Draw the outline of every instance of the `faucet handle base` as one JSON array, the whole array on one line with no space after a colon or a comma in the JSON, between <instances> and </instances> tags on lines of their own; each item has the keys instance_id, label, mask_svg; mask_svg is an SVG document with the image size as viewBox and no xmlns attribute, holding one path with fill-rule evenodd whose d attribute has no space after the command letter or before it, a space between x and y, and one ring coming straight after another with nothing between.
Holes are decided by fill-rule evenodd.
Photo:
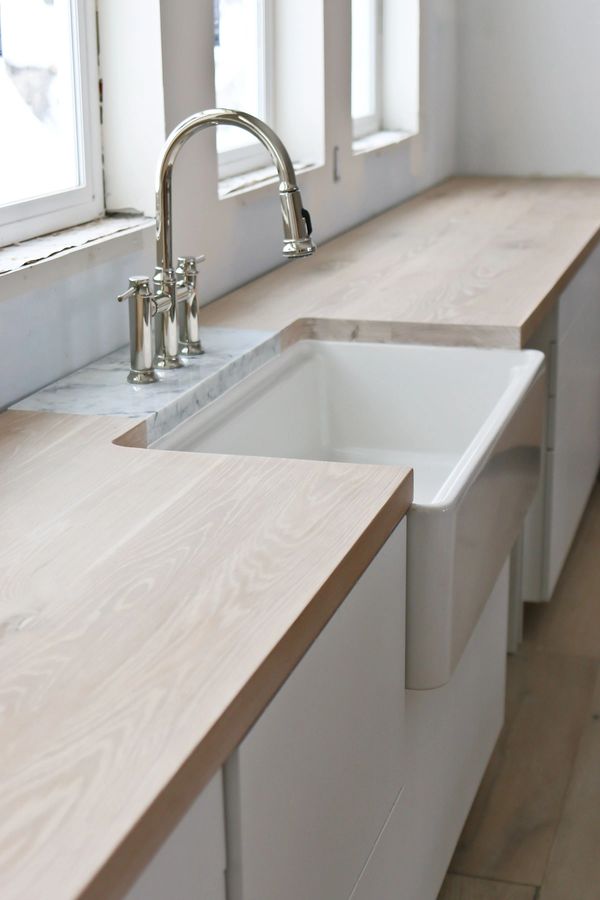
<instances>
[{"instance_id":1,"label":"faucet handle base","mask_svg":"<svg viewBox=\"0 0 600 900\"><path fill-rule=\"evenodd\" d=\"M169 370L183 367L182 361L176 356L172 356L161 354L156 357L154 364L156 368Z\"/></svg>"},{"instance_id":2,"label":"faucet handle base","mask_svg":"<svg viewBox=\"0 0 600 900\"><path fill-rule=\"evenodd\" d=\"M204 354L199 334L199 308L197 290L198 265L206 259L205 254L195 256L179 257L176 272L178 279L178 299L182 300L181 307L178 311L179 321L179 354L189 357L196 357Z\"/></svg>"},{"instance_id":3,"label":"faucet handle base","mask_svg":"<svg viewBox=\"0 0 600 900\"><path fill-rule=\"evenodd\" d=\"M153 319L157 311L157 300L150 288L150 279L145 276L134 276L129 279L129 289L117 297L119 302L129 300L130 362L130 369L127 379L130 384L146 384L154 382L157 378L153 370L154 340Z\"/></svg>"},{"instance_id":4,"label":"faucet handle base","mask_svg":"<svg viewBox=\"0 0 600 900\"><path fill-rule=\"evenodd\" d=\"M127 377L127 381L132 384L147 384L156 382L158 379L156 375L152 370L148 371L138 371L131 369Z\"/></svg>"},{"instance_id":5,"label":"faucet handle base","mask_svg":"<svg viewBox=\"0 0 600 900\"><path fill-rule=\"evenodd\" d=\"M180 344L180 354L184 356L200 356L205 352L202 346L201 341L188 341L188 342Z\"/></svg>"}]
</instances>

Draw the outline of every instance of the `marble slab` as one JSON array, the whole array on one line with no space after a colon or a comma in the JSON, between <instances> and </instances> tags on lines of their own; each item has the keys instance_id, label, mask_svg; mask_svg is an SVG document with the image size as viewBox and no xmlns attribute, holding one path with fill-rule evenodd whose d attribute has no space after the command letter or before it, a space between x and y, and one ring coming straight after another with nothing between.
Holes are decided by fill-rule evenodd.
<instances>
[{"instance_id":1,"label":"marble slab","mask_svg":"<svg viewBox=\"0 0 600 900\"><path fill-rule=\"evenodd\" d=\"M124 347L55 382L15 404L12 409L86 415L105 415L146 419L149 441L155 440L208 403L280 352L280 337L276 332L215 328L201 329L201 339L205 352L201 357L185 359L183 368L159 372L159 382L148 385L131 385L126 380L129 369L129 347Z\"/></svg>"}]
</instances>

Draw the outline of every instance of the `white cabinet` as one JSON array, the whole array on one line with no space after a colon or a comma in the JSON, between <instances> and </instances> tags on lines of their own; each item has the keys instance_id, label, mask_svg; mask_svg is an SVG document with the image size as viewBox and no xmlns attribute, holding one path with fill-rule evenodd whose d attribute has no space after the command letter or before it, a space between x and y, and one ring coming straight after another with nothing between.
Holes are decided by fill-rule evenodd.
<instances>
[{"instance_id":1,"label":"white cabinet","mask_svg":"<svg viewBox=\"0 0 600 900\"><path fill-rule=\"evenodd\" d=\"M225 832L222 776L220 771L206 787L142 873L126 896L125 900L225 900Z\"/></svg>"},{"instance_id":2,"label":"white cabinet","mask_svg":"<svg viewBox=\"0 0 600 900\"><path fill-rule=\"evenodd\" d=\"M571 280L560 297L557 310L549 315L530 345L546 352L549 367L547 438L541 488L526 522L524 532L522 597L527 601L550 600L595 480L600 462L600 248L596 248Z\"/></svg>"},{"instance_id":3,"label":"white cabinet","mask_svg":"<svg viewBox=\"0 0 600 900\"><path fill-rule=\"evenodd\" d=\"M475 629L449 682L438 689L406 691L406 753L408 773L405 785L349 900L434 900L437 896L465 820L501 728L504 712L508 591L508 569L505 565L487 602Z\"/></svg>"},{"instance_id":4,"label":"white cabinet","mask_svg":"<svg viewBox=\"0 0 600 900\"><path fill-rule=\"evenodd\" d=\"M548 513L550 526L547 550L547 594L552 594L568 552L597 474L600 461L600 251L597 250L568 286L560 300L558 315L558 337L556 351L556 395L551 410L554 439L549 459L549 475L551 483L550 502Z\"/></svg>"},{"instance_id":5,"label":"white cabinet","mask_svg":"<svg viewBox=\"0 0 600 900\"><path fill-rule=\"evenodd\" d=\"M404 783L403 763L405 587L405 522L395 531L225 767L225 789L228 842L228 899L238 900L347 900Z\"/></svg>"}]
</instances>

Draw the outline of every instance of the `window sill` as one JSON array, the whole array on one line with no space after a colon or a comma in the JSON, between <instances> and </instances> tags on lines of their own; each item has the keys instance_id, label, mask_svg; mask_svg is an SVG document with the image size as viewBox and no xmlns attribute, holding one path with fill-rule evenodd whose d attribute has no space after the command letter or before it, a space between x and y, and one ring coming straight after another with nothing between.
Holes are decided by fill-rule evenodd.
<instances>
[{"instance_id":1,"label":"window sill","mask_svg":"<svg viewBox=\"0 0 600 900\"><path fill-rule=\"evenodd\" d=\"M250 192L271 184L277 183L278 179L275 166L271 165L238 175L220 179L218 187L219 199L224 199ZM301 174L318 168L318 164L310 163L294 163L296 174Z\"/></svg>"},{"instance_id":2,"label":"window sill","mask_svg":"<svg viewBox=\"0 0 600 900\"><path fill-rule=\"evenodd\" d=\"M110 216L72 228L19 243L0 248L0 301L12 298L21 293L33 290L45 289L51 284L85 271L96 265L144 250L151 251L154 240L155 226L154 219L142 216Z\"/></svg>"},{"instance_id":3,"label":"window sill","mask_svg":"<svg viewBox=\"0 0 600 900\"><path fill-rule=\"evenodd\" d=\"M393 131L381 131L359 138L353 140L352 147L353 155L357 156L396 146L414 137L417 132Z\"/></svg>"},{"instance_id":4,"label":"window sill","mask_svg":"<svg viewBox=\"0 0 600 900\"><path fill-rule=\"evenodd\" d=\"M17 243L0 248L0 277L8 275L22 269L77 250L92 244L96 244L119 235L135 232L154 224L154 220L140 215L141 216L108 216L84 224Z\"/></svg>"}]
</instances>

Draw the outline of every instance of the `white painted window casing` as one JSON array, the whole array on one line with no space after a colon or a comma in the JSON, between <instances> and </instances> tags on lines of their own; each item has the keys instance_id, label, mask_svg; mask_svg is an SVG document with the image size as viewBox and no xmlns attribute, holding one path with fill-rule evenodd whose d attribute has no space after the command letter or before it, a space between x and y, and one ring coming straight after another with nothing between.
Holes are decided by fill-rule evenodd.
<instances>
[{"instance_id":1,"label":"white painted window casing","mask_svg":"<svg viewBox=\"0 0 600 900\"><path fill-rule=\"evenodd\" d=\"M216 106L244 110L273 125L273 46L274 32L273 21L274 9L272 0L218 0L215 4L215 85ZM217 130L217 142L219 178L226 178L257 169L269 164L270 159L265 148L250 135L239 129L220 126Z\"/></svg>"},{"instance_id":2,"label":"white painted window casing","mask_svg":"<svg viewBox=\"0 0 600 900\"><path fill-rule=\"evenodd\" d=\"M362 152L397 142L399 138L416 134L419 130L420 88L420 0L352 0L352 34L351 105L353 152ZM377 135L377 140L372 144L365 144L365 138Z\"/></svg>"},{"instance_id":3,"label":"white painted window casing","mask_svg":"<svg viewBox=\"0 0 600 900\"><path fill-rule=\"evenodd\" d=\"M0 246L92 220L104 209L100 139L100 113L96 29L96 13L94 0L58 0L50 7L39 0L11 0L3 4L1 21L2 35L1 82L6 132L3 137L5 154L3 178L18 180L19 165L22 160L21 189L12 196L8 180L0 194ZM36 15L53 15L48 24L54 27L58 43L62 46L61 66L57 67L54 55L59 51L49 42L36 42L30 37L36 33L31 20ZM69 152L73 152L71 171L58 178L57 172ZM55 145L55 161L43 171L45 158L52 161L51 149ZM6 121L9 108L14 112L12 125ZM44 22L40 21L37 28L44 33Z\"/></svg>"},{"instance_id":4,"label":"white painted window casing","mask_svg":"<svg viewBox=\"0 0 600 900\"><path fill-rule=\"evenodd\" d=\"M323 0L316 0L304 5L278 3L274 0L220 0L224 28L228 26L227 9L239 7L238 16L244 16L247 28L239 28L239 19L224 33L222 50L228 51L219 58L215 47L215 105L245 110L261 118L277 131L284 142L297 168L304 169L323 164L324 154L324 71ZM221 183L271 165L272 161L262 145L239 129L217 128L218 172ZM240 58L237 70L231 59ZM229 189L219 192L226 197Z\"/></svg>"},{"instance_id":5,"label":"white painted window casing","mask_svg":"<svg viewBox=\"0 0 600 900\"><path fill-rule=\"evenodd\" d=\"M382 0L352 0L352 37L351 106L353 139L357 139L380 131L382 126L382 41L383 13Z\"/></svg>"}]
</instances>

